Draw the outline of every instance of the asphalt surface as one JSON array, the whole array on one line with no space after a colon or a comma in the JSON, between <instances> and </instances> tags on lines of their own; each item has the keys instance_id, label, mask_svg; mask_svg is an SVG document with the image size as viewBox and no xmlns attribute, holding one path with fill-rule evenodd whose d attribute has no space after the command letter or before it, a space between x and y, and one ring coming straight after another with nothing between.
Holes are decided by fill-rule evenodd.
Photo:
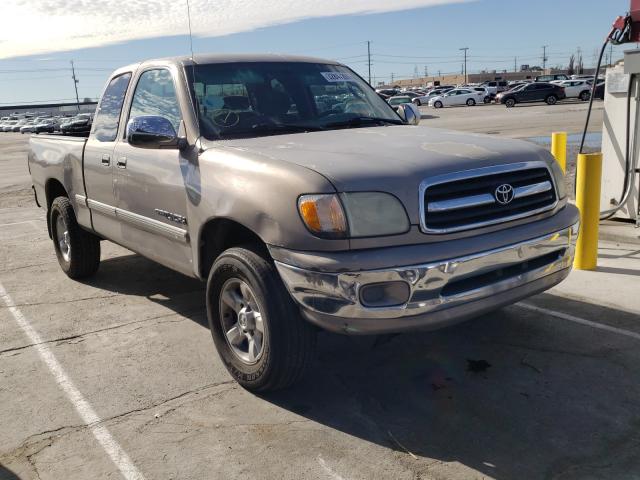
<instances>
[{"instance_id":1,"label":"asphalt surface","mask_svg":"<svg viewBox=\"0 0 640 480\"><path fill-rule=\"evenodd\" d=\"M640 246L603 244L598 272L574 272L563 285L527 301L443 331L380 337L354 338L321 333L317 359L308 377L291 390L263 396L251 395L231 381L217 356L205 321L203 285L105 241L99 274L85 282L70 281L58 267L41 209L35 208L25 181L24 137L0 134L0 293L0 479L144 478L149 479L538 479L630 479L640 477L638 401L640 397L640 300L636 293L640 268ZM452 117L463 109L437 111ZM477 107L488 114L501 107Z\"/></svg>"}]
</instances>

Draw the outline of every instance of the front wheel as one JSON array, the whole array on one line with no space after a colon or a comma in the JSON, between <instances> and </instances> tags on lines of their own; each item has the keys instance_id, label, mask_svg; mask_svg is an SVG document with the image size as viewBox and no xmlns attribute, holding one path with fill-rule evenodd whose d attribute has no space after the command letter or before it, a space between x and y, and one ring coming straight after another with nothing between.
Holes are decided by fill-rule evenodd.
<instances>
[{"instance_id":1,"label":"front wheel","mask_svg":"<svg viewBox=\"0 0 640 480\"><path fill-rule=\"evenodd\" d=\"M441 101L436 101L433 106L434 106L434 108L438 109L443 107L443 105Z\"/></svg>"},{"instance_id":2,"label":"front wheel","mask_svg":"<svg viewBox=\"0 0 640 480\"><path fill-rule=\"evenodd\" d=\"M67 276L73 279L78 279L88 277L94 274L98 269L100 261L100 241L98 237L84 230L78 225L73 208L68 198L64 197L57 197L52 203L49 213L49 218L52 237L57 258L60 266Z\"/></svg>"},{"instance_id":3,"label":"front wheel","mask_svg":"<svg viewBox=\"0 0 640 480\"><path fill-rule=\"evenodd\" d=\"M272 391L288 387L301 378L312 361L315 349L316 337L315 327L300 317L299 311L284 286L274 265L262 256L248 248L231 248L222 253L211 268L207 284L207 314L214 343L222 361L233 378L247 390L258 392Z\"/></svg>"},{"instance_id":4,"label":"front wheel","mask_svg":"<svg viewBox=\"0 0 640 480\"><path fill-rule=\"evenodd\" d=\"M469 99L466 101L466 105L469 106L474 106L476 103L474 99Z\"/></svg>"},{"instance_id":5,"label":"front wheel","mask_svg":"<svg viewBox=\"0 0 640 480\"><path fill-rule=\"evenodd\" d=\"M558 99L555 95L549 95L545 100L545 102L549 105L554 105L557 103Z\"/></svg>"},{"instance_id":6,"label":"front wheel","mask_svg":"<svg viewBox=\"0 0 640 480\"><path fill-rule=\"evenodd\" d=\"M414 104L417 106L421 106L422 104L420 100L419 99L415 99L417 100L414 100Z\"/></svg>"}]
</instances>

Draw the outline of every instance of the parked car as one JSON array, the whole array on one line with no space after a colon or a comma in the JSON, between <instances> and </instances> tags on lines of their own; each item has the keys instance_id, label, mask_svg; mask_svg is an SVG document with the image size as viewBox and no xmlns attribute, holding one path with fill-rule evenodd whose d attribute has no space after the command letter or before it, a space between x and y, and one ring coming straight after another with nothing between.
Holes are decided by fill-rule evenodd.
<instances>
[{"instance_id":1,"label":"parked car","mask_svg":"<svg viewBox=\"0 0 640 480\"><path fill-rule=\"evenodd\" d=\"M5 132L10 132L15 124L19 121L17 120L9 120L2 124L2 131Z\"/></svg>"},{"instance_id":2,"label":"parked car","mask_svg":"<svg viewBox=\"0 0 640 480\"><path fill-rule=\"evenodd\" d=\"M490 103L493 97L489 91L484 87L479 87L475 86L477 87L471 87L468 89L475 91L483 93L484 95L483 99L484 103Z\"/></svg>"},{"instance_id":3,"label":"parked car","mask_svg":"<svg viewBox=\"0 0 640 480\"><path fill-rule=\"evenodd\" d=\"M412 101L415 105L419 106L428 104L430 99L436 96L442 95L448 91L448 89L434 89L427 93L426 95L414 98Z\"/></svg>"},{"instance_id":4,"label":"parked car","mask_svg":"<svg viewBox=\"0 0 640 480\"><path fill-rule=\"evenodd\" d=\"M19 130L21 134L29 133L33 133L35 125L40 121L37 119L29 119L25 124L21 126Z\"/></svg>"},{"instance_id":5,"label":"parked car","mask_svg":"<svg viewBox=\"0 0 640 480\"><path fill-rule=\"evenodd\" d=\"M59 130L59 124L57 119L53 118L44 118L39 123L34 126L33 130L35 134L44 133L53 133Z\"/></svg>"},{"instance_id":6,"label":"parked car","mask_svg":"<svg viewBox=\"0 0 640 480\"><path fill-rule=\"evenodd\" d=\"M38 205L45 209L52 246L62 271L73 280L91 276L99 269L101 241L112 241L181 273L205 282L206 311L212 339L229 374L248 390L263 392L287 387L302 377L313 358L317 327L344 334L376 334L442 328L520 301L555 286L570 274L579 226L579 212L568 200L563 171L548 150L525 141L414 127L418 123L413 104L396 112L347 66L335 62L277 55L235 56L198 55L197 64L188 56L144 62L118 69L107 82L89 137L31 136L27 161ZM334 94L345 106L344 111L318 112L315 96ZM117 278L109 268L99 283L117 283ZM42 284L60 279L39 275L32 278ZM233 85L233 102L225 96Z\"/></svg>"},{"instance_id":7,"label":"parked car","mask_svg":"<svg viewBox=\"0 0 640 480\"><path fill-rule=\"evenodd\" d=\"M605 89L605 82L603 81L596 85L594 96L595 99L599 99L603 100L604 99Z\"/></svg>"},{"instance_id":8,"label":"parked car","mask_svg":"<svg viewBox=\"0 0 640 480\"><path fill-rule=\"evenodd\" d=\"M398 91L394 89L377 89L376 92L382 97L386 99L387 99L398 94Z\"/></svg>"},{"instance_id":9,"label":"parked car","mask_svg":"<svg viewBox=\"0 0 640 480\"><path fill-rule=\"evenodd\" d=\"M480 86L486 88L490 95L494 97L499 93L508 89L508 81L485 81L480 84Z\"/></svg>"},{"instance_id":10,"label":"parked car","mask_svg":"<svg viewBox=\"0 0 640 480\"><path fill-rule=\"evenodd\" d=\"M20 128L25 125L28 121L27 119L23 119L19 120L13 125L9 131L14 132L20 132Z\"/></svg>"},{"instance_id":11,"label":"parked car","mask_svg":"<svg viewBox=\"0 0 640 480\"><path fill-rule=\"evenodd\" d=\"M590 99L592 86L592 82L590 83L586 78L581 80L565 80L558 83L559 86L564 87L565 90L566 98L578 98L583 101L587 101Z\"/></svg>"},{"instance_id":12,"label":"parked car","mask_svg":"<svg viewBox=\"0 0 640 480\"><path fill-rule=\"evenodd\" d=\"M396 95L398 96L393 96L387 99L387 101L393 108L393 109L397 111L398 107L403 104L410 103L412 103L412 98L406 95Z\"/></svg>"},{"instance_id":13,"label":"parked car","mask_svg":"<svg viewBox=\"0 0 640 480\"><path fill-rule=\"evenodd\" d=\"M67 134L72 133L87 133L91 130L92 122L92 114L80 114L76 116L69 119L60 124L60 131Z\"/></svg>"},{"instance_id":14,"label":"parked car","mask_svg":"<svg viewBox=\"0 0 640 480\"><path fill-rule=\"evenodd\" d=\"M554 105L560 100L567 98L563 87L549 83L535 82L530 84L520 86L515 89L498 94L496 98L496 102L504 104L508 107L514 107L517 103L538 102L545 102L550 105Z\"/></svg>"},{"instance_id":15,"label":"parked car","mask_svg":"<svg viewBox=\"0 0 640 480\"><path fill-rule=\"evenodd\" d=\"M445 106L465 105L469 106L473 106L479 103L483 103L486 96L486 90L478 91L470 89L453 89L443 94L432 97L429 101L428 105L437 108L441 108Z\"/></svg>"},{"instance_id":16,"label":"parked car","mask_svg":"<svg viewBox=\"0 0 640 480\"><path fill-rule=\"evenodd\" d=\"M535 77L535 82L541 82L548 83L555 80L567 80L571 79L565 74L549 74L545 75L540 75Z\"/></svg>"}]
</instances>

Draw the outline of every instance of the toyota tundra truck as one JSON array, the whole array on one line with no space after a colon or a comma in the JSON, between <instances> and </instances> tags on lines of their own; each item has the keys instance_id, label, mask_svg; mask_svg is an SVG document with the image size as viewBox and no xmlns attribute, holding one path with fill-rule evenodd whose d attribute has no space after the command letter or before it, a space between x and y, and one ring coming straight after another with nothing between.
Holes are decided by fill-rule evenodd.
<instances>
[{"instance_id":1,"label":"toyota tundra truck","mask_svg":"<svg viewBox=\"0 0 640 480\"><path fill-rule=\"evenodd\" d=\"M578 210L568 202L563 173L549 153L531 143L419 126L419 111L407 104L394 111L356 72L335 61L277 55L202 55L146 61L116 70L105 85L88 138L48 135L31 137L28 161L37 203L46 209L48 229L60 267L72 279L88 278L99 270L101 241L109 240L185 275L206 281L206 310L215 346L230 374L249 391L266 391L287 387L300 378L312 360L317 328L353 335L438 329L538 294L562 281L570 272L579 222Z\"/></svg>"}]
</instances>

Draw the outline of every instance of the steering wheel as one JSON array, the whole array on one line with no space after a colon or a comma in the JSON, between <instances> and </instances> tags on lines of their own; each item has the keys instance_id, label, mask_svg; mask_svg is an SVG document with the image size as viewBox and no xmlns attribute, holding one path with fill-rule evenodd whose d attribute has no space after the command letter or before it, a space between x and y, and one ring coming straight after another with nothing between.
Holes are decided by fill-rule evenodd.
<instances>
[{"instance_id":1,"label":"steering wheel","mask_svg":"<svg viewBox=\"0 0 640 480\"><path fill-rule=\"evenodd\" d=\"M240 119L239 115L235 111L228 109L224 108L222 109L218 109L213 111L211 115L211 121L217 126L223 128L230 128L235 126L239 123Z\"/></svg>"}]
</instances>

